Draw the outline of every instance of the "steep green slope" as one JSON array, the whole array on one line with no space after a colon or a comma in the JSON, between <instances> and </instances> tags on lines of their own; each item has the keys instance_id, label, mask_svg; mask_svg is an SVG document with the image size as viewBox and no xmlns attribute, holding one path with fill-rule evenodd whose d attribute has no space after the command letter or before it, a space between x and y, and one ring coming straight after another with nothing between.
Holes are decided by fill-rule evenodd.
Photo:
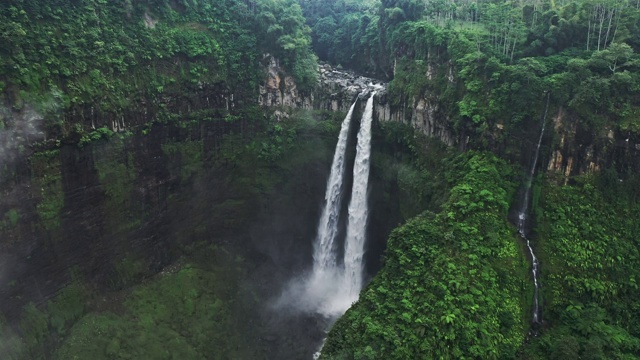
<instances>
[{"instance_id":1,"label":"steep green slope","mask_svg":"<svg viewBox=\"0 0 640 360\"><path fill-rule=\"evenodd\" d=\"M466 223L466 219L456 215L450 199L443 213L410 221L390 238L386 265L355 307L338 322L327 342L326 358L409 358L409 352L420 358L639 358L636 300L637 256L637 195L640 142L640 70L640 11L635 1L544 1L535 3L482 1L424 1L403 0L357 1L342 0L325 2L301 1L310 26L315 48L322 59L390 79L389 98L406 122L415 122L418 110L446 127L461 148L490 151L505 160L526 170L530 165L543 118L547 123L536 173L540 173L533 193L534 223L533 245L541 260L544 322L541 337L499 348L504 339L477 346L466 339L476 326L465 322L453 333L456 340L450 343L436 334L449 326L445 311L432 315L447 294L440 291L430 300L416 307L415 300L424 297L411 282L416 278L431 282L430 273L442 273L447 267L434 268L431 254L418 270L395 266L401 257L413 254L411 246L426 238L438 244L438 253L450 253L458 245L442 241L453 222ZM524 287L490 295L491 300L520 299L522 325L526 328L530 297ZM412 320L431 321L423 333ZM522 272L531 266L523 257L517 268ZM508 230L505 212L496 215ZM498 239L481 228L477 234ZM503 201L517 203L511 192ZM458 302L460 297L448 295L448 302ZM501 245L491 243L494 252ZM521 281L530 281L525 273ZM335 38L327 35L336 30Z\"/></svg>"},{"instance_id":2,"label":"steep green slope","mask_svg":"<svg viewBox=\"0 0 640 360\"><path fill-rule=\"evenodd\" d=\"M528 331L531 285L527 277L528 261L519 250L519 239L514 228L505 220L510 200L515 188L510 167L490 154L468 153L449 160L448 178L451 186L451 195L438 214L426 213L415 218L395 230L390 237L384 267L362 293L359 300L332 328L322 353L322 359L366 359L507 358L514 357Z\"/></svg>"},{"instance_id":3,"label":"steep green slope","mask_svg":"<svg viewBox=\"0 0 640 360\"><path fill-rule=\"evenodd\" d=\"M621 182L616 174L607 173L597 177L580 177L576 186L559 186L550 181L542 187L539 201L538 230L543 274L546 318L549 326L526 353L526 358L537 359L560 359L575 358L598 359L631 359L640 357L640 317L638 301L640 292L637 282L640 275L640 243L638 239L640 207L637 191L638 177Z\"/></svg>"}]
</instances>

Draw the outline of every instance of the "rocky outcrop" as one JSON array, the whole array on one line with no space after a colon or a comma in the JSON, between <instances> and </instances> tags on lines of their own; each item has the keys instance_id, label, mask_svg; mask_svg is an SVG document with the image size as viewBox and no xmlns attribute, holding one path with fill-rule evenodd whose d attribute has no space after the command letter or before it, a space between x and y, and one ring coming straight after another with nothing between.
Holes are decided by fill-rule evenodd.
<instances>
[{"instance_id":1,"label":"rocky outcrop","mask_svg":"<svg viewBox=\"0 0 640 360\"><path fill-rule=\"evenodd\" d=\"M437 100L427 95L407 101L400 105L393 105L387 93L387 84L379 80L358 75L350 71L334 68L328 64L320 65L318 69L318 84L312 92L305 94L299 92L293 78L287 74L274 57L266 57L268 64L266 68L267 78L264 84L260 86L258 101L260 105L270 107L287 107L291 108L325 110L347 112L355 99L360 95L364 98L372 91L376 90L375 117L378 121L393 121L402 122L410 125L429 136L437 137L448 145L452 146L457 143L450 126L448 119L440 111ZM360 102L360 112L364 107L364 102Z\"/></svg>"},{"instance_id":2,"label":"rocky outcrop","mask_svg":"<svg viewBox=\"0 0 640 360\"><path fill-rule=\"evenodd\" d=\"M376 88L375 115L376 121L395 121L410 125L428 136L436 137L449 146L464 145L468 139L464 140L453 129L447 114L440 107L440 100L437 94L426 93L420 96L393 102L387 90L387 84L379 80L361 76L349 71L334 68L328 64L320 65L318 69L318 85L315 90L307 94L299 92L293 78L287 74L274 57L267 57L267 79L260 89L258 103L263 106L273 107L314 109L347 112L356 97L360 95L365 98L368 93ZM640 139L630 133L626 134L606 127L599 133L595 133L580 120L579 116L559 107L551 118L554 131L546 135L543 144L543 160L546 164L547 171L559 173L568 181L570 176L586 173L594 173L615 165L618 172L640 172ZM446 77L449 82L456 82L450 66ZM432 78L434 71L430 66L425 76ZM359 112L363 110L364 102L360 102ZM503 124L497 124L498 129L502 129ZM496 147L495 151L503 151Z\"/></svg>"},{"instance_id":3,"label":"rocky outcrop","mask_svg":"<svg viewBox=\"0 0 640 360\"><path fill-rule=\"evenodd\" d=\"M265 58L268 62L266 69L266 80L264 84L259 86L259 91L258 104L264 106L275 107L280 106L296 108L309 109L313 108L313 94L304 95L299 93L297 86L292 76L286 74L282 69L278 60L272 56L266 56Z\"/></svg>"},{"instance_id":4,"label":"rocky outcrop","mask_svg":"<svg viewBox=\"0 0 640 360\"><path fill-rule=\"evenodd\" d=\"M413 98L410 102L406 102L401 106L393 106L389 100L387 94L383 94L376 104L375 109L378 120L383 121L396 121L408 124L428 136L436 137L449 146L453 146L458 143L458 139L454 135L449 120L446 115L441 112L437 99L426 95L419 98Z\"/></svg>"},{"instance_id":5,"label":"rocky outcrop","mask_svg":"<svg viewBox=\"0 0 640 360\"><path fill-rule=\"evenodd\" d=\"M586 127L575 114L568 112L561 106L552 118L554 140L550 146L547 171L559 174L564 177L566 183L570 176L587 173L595 173L612 166L619 172L628 172L637 173L640 169L640 140L629 133L625 134L610 128L604 128L599 132L594 133L592 129Z\"/></svg>"}]
</instances>

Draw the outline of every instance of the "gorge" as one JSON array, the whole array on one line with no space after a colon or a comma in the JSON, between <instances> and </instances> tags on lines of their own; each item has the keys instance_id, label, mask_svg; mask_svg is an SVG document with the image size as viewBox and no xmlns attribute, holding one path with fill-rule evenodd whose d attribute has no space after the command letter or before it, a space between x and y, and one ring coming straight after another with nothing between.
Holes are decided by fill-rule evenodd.
<instances>
[{"instance_id":1,"label":"gorge","mask_svg":"<svg viewBox=\"0 0 640 360\"><path fill-rule=\"evenodd\" d=\"M8 0L0 4L0 353L1 359L311 359L322 345L321 359L630 359L640 357L639 275L640 101L640 11L635 1L546 1L534 2L378 0L126 0L30 1Z\"/></svg>"}]
</instances>

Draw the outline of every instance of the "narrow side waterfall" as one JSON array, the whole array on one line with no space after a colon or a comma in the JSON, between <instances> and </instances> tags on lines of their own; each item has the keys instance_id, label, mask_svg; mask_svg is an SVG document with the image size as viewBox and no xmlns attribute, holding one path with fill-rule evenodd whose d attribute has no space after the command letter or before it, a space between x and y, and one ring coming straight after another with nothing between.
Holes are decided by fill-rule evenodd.
<instances>
[{"instance_id":1,"label":"narrow side waterfall","mask_svg":"<svg viewBox=\"0 0 640 360\"><path fill-rule=\"evenodd\" d=\"M371 140L371 129L373 114L373 103L375 92L373 92L367 102L361 122L361 126L358 135L357 150L353 172L353 182L352 195L348 210L348 217L347 236L345 242L344 267L344 288L348 301L352 302L357 300L362 287L363 277L363 260L368 210L367 194L370 168Z\"/></svg>"},{"instance_id":2,"label":"narrow side waterfall","mask_svg":"<svg viewBox=\"0 0 640 360\"><path fill-rule=\"evenodd\" d=\"M343 180L345 168L345 159L348 135L352 116L357 101L352 104L350 109L342 123L340 132L333 158L330 175L327 184L325 195L325 203L318 226L317 237L314 247L313 260L314 258L313 271L314 275L324 276L328 270L333 271L337 264L335 245L335 240L338 229L338 224L343 185Z\"/></svg>"},{"instance_id":3,"label":"narrow side waterfall","mask_svg":"<svg viewBox=\"0 0 640 360\"><path fill-rule=\"evenodd\" d=\"M535 326L541 323L541 311L539 303L539 293L540 289L539 278L539 262L533 250L531 243L526 234L526 229L531 189L543 136L545 129L549 103L549 93L548 93L544 116L542 122L542 126L536 147L534 157L525 186L522 205L518 213L517 226L518 231L523 239L524 239L532 259L532 275L534 283L534 293L532 315L532 322Z\"/></svg>"}]
</instances>

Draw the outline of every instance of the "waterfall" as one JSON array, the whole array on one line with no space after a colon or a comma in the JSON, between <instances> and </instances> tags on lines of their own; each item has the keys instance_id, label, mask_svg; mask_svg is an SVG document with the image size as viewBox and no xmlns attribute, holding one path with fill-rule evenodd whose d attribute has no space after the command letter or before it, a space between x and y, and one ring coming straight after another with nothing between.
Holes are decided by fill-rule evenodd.
<instances>
[{"instance_id":1,"label":"waterfall","mask_svg":"<svg viewBox=\"0 0 640 360\"><path fill-rule=\"evenodd\" d=\"M340 241L338 234L345 174L347 146L351 120L357 101L353 104L342 123L325 192L325 200L318 226L313 251L313 264L310 272L302 274L291 279L279 297L274 302L274 307L307 314L321 315L330 324L341 315L358 299L363 283L363 260L368 212L367 194L370 168L371 137L374 95L374 91L367 101L357 138L357 146L353 172L353 185L351 199L348 208L347 232L344 244L344 258L339 258L337 254L342 254L337 245ZM371 90L377 90L380 86L370 85Z\"/></svg>"},{"instance_id":2,"label":"waterfall","mask_svg":"<svg viewBox=\"0 0 640 360\"><path fill-rule=\"evenodd\" d=\"M325 205L319 222L313 257L314 261L313 275L319 277L324 277L328 271L333 271L337 265L335 247L335 240L338 229L338 224L342 194L345 165L345 157L349 130L352 116L357 100L352 105L350 109L342 123L335 151L325 194Z\"/></svg>"},{"instance_id":3,"label":"waterfall","mask_svg":"<svg viewBox=\"0 0 640 360\"><path fill-rule=\"evenodd\" d=\"M371 149L371 126L373 114L373 93L367 102L358 134L357 147L353 173L353 186L348 216L347 233L344 246L344 259L338 259L337 239L344 179L346 148L351 119L355 103L351 107L342 124L326 189L325 203L318 226L318 231L314 248L312 273L305 281L303 294L301 302L307 311L312 311L333 319L343 314L359 296L363 280L363 258L368 211L367 206L367 193L369 174L369 161Z\"/></svg>"},{"instance_id":4,"label":"waterfall","mask_svg":"<svg viewBox=\"0 0 640 360\"><path fill-rule=\"evenodd\" d=\"M363 266L363 259L368 211L367 194L370 166L371 140L371 128L373 113L373 103L375 92L373 92L367 102L361 122L361 126L358 135L357 150L353 172L353 184L351 200L348 209L348 217L347 236L345 242L344 267L344 290L351 301L356 301L362 288Z\"/></svg>"},{"instance_id":5,"label":"waterfall","mask_svg":"<svg viewBox=\"0 0 640 360\"><path fill-rule=\"evenodd\" d=\"M518 231L523 239L524 239L532 259L532 275L534 283L534 293L532 315L532 323L536 325L541 323L541 312L539 304L539 293L540 289L539 278L539 262L533 250L531 243L526 234L526 226L529 207L530 194L534 175L538 159L543 136L545 128L548 110L550 93L548 92L546 106L539 138L537 143L534 157L525 186L522 205L518 213L517 226Z\"/></svg>"}]
</instances>

